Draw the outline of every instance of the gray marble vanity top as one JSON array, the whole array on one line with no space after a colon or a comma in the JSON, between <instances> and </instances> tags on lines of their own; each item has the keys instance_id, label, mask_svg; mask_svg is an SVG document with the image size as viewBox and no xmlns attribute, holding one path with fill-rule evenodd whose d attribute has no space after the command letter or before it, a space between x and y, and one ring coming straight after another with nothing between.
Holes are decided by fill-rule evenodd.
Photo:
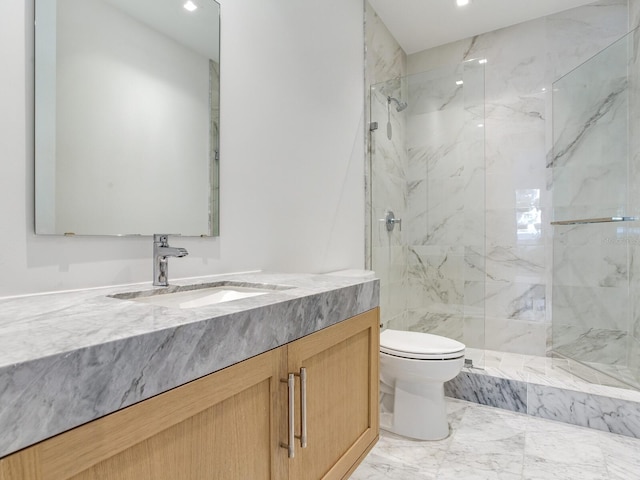
<instances>
[{"instance_id":1,"label":"gray marble vanity top","mask_svg":"<svg viewBox=\"0 0 640 480\"><path fill-rule=\"evenodd\" d=\"M225 281L253 284L271 284L294 287L254 297L191 309L174 309L110 297L114 294L162 288L144 284L0 299L0 457L52 436L200 377L274 348L373 308L379 305L379 281L328 275L251 273L217 276L172 282L173 286Z\"/></svg>"}]
</instances>

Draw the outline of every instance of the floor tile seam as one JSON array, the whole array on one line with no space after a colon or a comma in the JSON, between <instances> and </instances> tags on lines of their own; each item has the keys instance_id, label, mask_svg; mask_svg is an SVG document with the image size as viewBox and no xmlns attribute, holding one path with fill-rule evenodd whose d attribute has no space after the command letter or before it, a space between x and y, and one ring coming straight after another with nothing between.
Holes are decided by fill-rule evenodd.
<instances>
[{"instance_id":1,"label":"floor tile seam","mask_svg":"<svg viewBox=\"0 0 640 480\"><path fill-rule=\"evenodd\" d=\"M465 418L470 410L470 406L465 406L464 410L461 416L458 421L457 427L455 429L450 427L451 428L451 432L449 436L447 446L441 458L438 462L435 474L436 479L440 477L441 470L450 451L456 435L460 429L463 424ZM472 402L468 402L465 400L455 399L459 401L468 403L472 405L479 405Z\"/></svg>"},{"instance_id":2,"label":"floor tile seam","mask_svg":"<svg viewBox=\"0 0 640 480\"><path fill-rule=\"evenodd\" d=\"M524 470L528 458L535 464L537 459L541 459L547 464L561 468L575 468L575 464L571 463L571 459L566 462L551 462L547 456L543 454L527 454L527 447L531 445L531 435L540 432L539 428L533 429L531 426L541 422L565 423L540 417L528 416L527 426L523 451L523 479L525 474ZM610 480L611 476L607 467L606 457L600 441L602 431L588 429L597 434L597 446L600 458L600 463L590 464L586 466L590 469L598 470L601 464L606 474L606 480ZM588 428L571 424L564 424L570 429Z\"/></svg>"},{"instance_id":3,"label":"floor tile seam","mask_svg":"<svg viewBox=\"0 0 640 480\"><path fill-rule=\"evenodd\" d=\"M603 461L604 469L607 475L607 478L610 479L612 478L612 474L609 470L609 462L607 458L607 455L605 455L604 449L602 445L602 438L603 438L600 434L598 437L598 444L600 448L602 456Z\"/></svg>"}]
</instances>

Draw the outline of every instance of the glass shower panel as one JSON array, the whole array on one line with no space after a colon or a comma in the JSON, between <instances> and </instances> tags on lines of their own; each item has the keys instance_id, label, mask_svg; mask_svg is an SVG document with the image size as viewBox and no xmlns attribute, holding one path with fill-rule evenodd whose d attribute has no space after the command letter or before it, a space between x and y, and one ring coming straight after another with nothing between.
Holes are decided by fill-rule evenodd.
<instances>
[{"instance_id":1,"label":"glass shower panel","mask_svg":"<svg viewBox=\"0 0 640 480\"><path fill-rule=\"evenodd\" d=\"M406 110L398 107L407 101L406 79L399 78L371 86L370 105L371 118L372 126L370 138L370 167L371 217L370 221L371 249L371 267L380 279L381 317L385 327L401 329L405 312L405 302L404 279L406 275L406 249L402 240L402 223L387 225L386 218L392 212L395 219L404 219L406 204L406 149L405 145L406 125Z\"/></svg>"},{"instance_id":2,"label":"glass shower panel","mask_svg":"<svg viewBox=\"0 0 640 480\"><path fill-rule=\"evenodd\" d=\"M638 185L630 174L637 159L635 140L629 133L637 126L630 109L634 101L634 86L637 81L637 68L631 55L634 31L553 84L553 152L549 162L553 175L553 196L554 220L553 255L552 339L554 354L570 359L592 368L596 380L611 383L607 376L634 386L640 386L638 371L638 336L634 320L634 295L630 297L630 289L638 273L638 262L634 262L634 238L638 238L638 208L631 195Z\"/></svg>"},{"instance_id":3,"label":"glass shower panel","mask_svg":"<svg viewBox=\"0 0 640 480\"><path fill-rule=\"evenodd\" d=\"M372 267L381 278L382 321L385 327L438 334L461 341L471 348L484 349L485 245L484 66L475 61L432 70L372 86L371 122L377 122L378 129L371 132L372 224ZM390 210L402 220L401 227L388 232L386 222L381 221ZM472 355L475 365L482 365L482 354ZM398 94L398 104L392 99Z\"/></svg>"}]
</instances>

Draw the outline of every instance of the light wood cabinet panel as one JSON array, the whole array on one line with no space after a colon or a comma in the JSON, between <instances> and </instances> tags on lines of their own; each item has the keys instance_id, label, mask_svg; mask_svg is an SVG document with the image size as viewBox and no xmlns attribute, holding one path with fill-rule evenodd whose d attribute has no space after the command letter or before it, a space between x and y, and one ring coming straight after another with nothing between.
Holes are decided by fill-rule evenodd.
<instances>
[{"instance_id":1,"label":"light wood cabinet panel","mask_svg":"<svg viewBox=\"0 0 640 480\"><path fill-rule=\"evenodd\" d=\"M0 460L0 479L5 480L141 480L259 479L276 480L286 477L286 458L280 454L278 427L281 422L277 405L281 388L280 375L286 364L286 349L282 347L190 383L67 432Z\"/></svg>"},{"instance_id":2,"label":"light wood cabinet panel","mask_svg":"<svg viewBox=\"0 0 640 480\"><path fill-rule=\"evenodd\" d=\"M326 480L347 478L378 438L378 394L379 318L377 308L298 340L46 440L0 460L0 480ZM294 458L288 458L286 449L288 420L288 400L286 379L289 373L298 373L302 367L307 371L307 411L308 445L303 449L297 439ZM296 401L295 431L300 436L300 382L297 378L295 389Z\"/></svg>"},{"instance_id":3,"label":"light wood cabinet panel","mask_svg":"<svg viewBox=\"0 0 640 480\"><path fill-rule=\"evenodd\" d=\"M378 439L378 369L379 347L379 317L376 309L310 335L290 344L288 348L288 360L289 372L297 372L302 368L306 368L307 384L307 448L301 448L297 441L295 456L290 462L289 479L341 479L349 474ZM296 413L296 431L300 433L300 407Z\"/></svg>"}]
</instances>

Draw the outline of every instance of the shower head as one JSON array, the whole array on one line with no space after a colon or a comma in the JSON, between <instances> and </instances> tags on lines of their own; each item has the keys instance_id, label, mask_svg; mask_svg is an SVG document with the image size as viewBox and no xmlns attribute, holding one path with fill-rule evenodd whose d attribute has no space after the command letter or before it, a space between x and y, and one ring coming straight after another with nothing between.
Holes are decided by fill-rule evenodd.
<instances>
[{"instance_id":1,"label":"shower head","mask_svg":"<svg viewBox=\"0 0 640 480\"><path fill-rule=\"evenodd\" d=\"M396 112L400 112L407 108L408 104L405 102L401 102L397 99L393 97L389 96L388 97L387 99L390 106L391 102L395 102L396 106Z\"/></svg>"}]
</instances>

